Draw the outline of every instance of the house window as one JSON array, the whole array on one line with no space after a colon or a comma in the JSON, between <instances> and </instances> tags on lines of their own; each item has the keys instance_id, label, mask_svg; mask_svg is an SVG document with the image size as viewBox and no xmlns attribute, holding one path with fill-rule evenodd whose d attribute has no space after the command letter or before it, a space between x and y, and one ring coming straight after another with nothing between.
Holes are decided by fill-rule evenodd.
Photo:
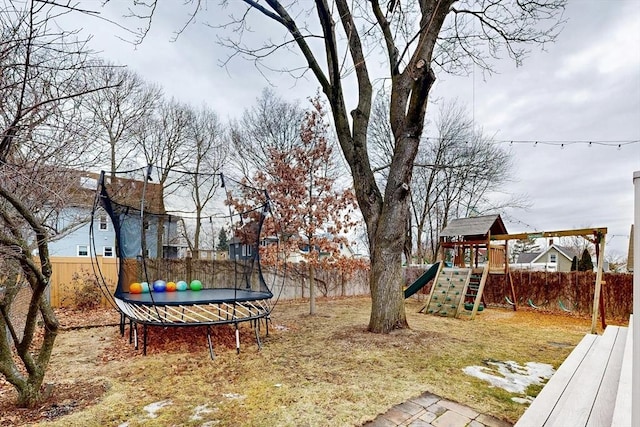
<instances>
[{"instance_id":1,"label":"house window","mask_svg":"<svg viewBox=\"0 0 640 427\"><path fill-rule=\"evenodd\" d=\"M104 246L103 249L103 257L113 257L114 255L113 247L111 246Z\"/></svg>"},{"instance_id":2,"label":"house window","mask_svg":"<svg viewBox=\"0 0 640 427\"><path fill-rule=\"evenodd\" d=\"M106 215L100 215L99 220L99 230L104 231L108 230L108 223Z\"/></svg>"},{"instance_id":3,"label":"house window","mask_svg":"<svg viewBox=\"0 0 640 427\"><path fill-rule=\"evenodd\" d=\"M89 255L89 249L88 245L78 245L77 248L77 256L82 257L88 257Z\"/></svg>"},{"instance_id":4,"label":"house window","mask_svg":"<svg viewBox=\"0 0 640 427\"><path fill-rule=\"evenodd\" d=\"M558 254L553 253L549 254L549 263L553 263L553 264L557 263L557 255Z\"/></svg>"},{"instance_id":5,"label":"house window","mask_svg":"<svg viewBox=\"0 0 640 427\"><path fill-rule=\"evenodd\" d=\"M250 257L252 253L251 246L249 245L243 245L242 248L242 256L245 257Z\"/></svg>"}]
</instances>

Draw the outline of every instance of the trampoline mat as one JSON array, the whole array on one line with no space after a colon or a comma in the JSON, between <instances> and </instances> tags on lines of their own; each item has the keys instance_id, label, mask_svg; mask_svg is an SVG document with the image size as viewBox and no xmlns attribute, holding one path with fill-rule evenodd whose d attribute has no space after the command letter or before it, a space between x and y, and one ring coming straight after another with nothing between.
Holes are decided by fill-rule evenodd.
<instances>
[{"instance_id":1,"label":"trampoline mat","mask_svg":"<svg viewBox=\"0 0 640 427\"><path fill-rule=\"evenodd\" d=\"M159 292L135 294L127 293L122 293L115 296L129 303L145 305L165 305L169 306L213 304L254 301L270 299L273 293L229 288L223 289L203 289L199 291L193 291Z\"/></svg>"}]
</instances>

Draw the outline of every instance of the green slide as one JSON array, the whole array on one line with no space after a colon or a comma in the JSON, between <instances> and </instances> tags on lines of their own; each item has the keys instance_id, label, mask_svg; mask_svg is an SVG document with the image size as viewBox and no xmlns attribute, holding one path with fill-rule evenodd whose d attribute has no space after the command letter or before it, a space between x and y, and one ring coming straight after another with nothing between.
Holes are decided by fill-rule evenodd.
<instances>
[{"instance_id":1,"label":"green slide","mask_svg":"<svg viewBox=\"0 0 640 427\"><path fill-rule=\"evenodd\" d=\"M422 275L412 284L408 288L404 290L404 297L407 298L413 295L426 285L430 281L437 275L440 266L440 262L436 262Z\"/></svg>"}]
</instances>

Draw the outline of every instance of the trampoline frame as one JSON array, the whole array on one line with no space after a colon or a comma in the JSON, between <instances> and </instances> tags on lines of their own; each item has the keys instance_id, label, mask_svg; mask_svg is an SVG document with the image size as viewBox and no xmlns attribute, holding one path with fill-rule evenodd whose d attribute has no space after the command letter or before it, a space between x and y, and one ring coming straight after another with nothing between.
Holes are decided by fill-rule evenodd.
<instances>
[{"instance_id":1,"label":"trampoline frame","mask_svg":"<svg viewBox=\"0 0 640 427\"><path fill-rule=\"evenodd\" d=\"M124 336L127 320L129 324L129 342L135 344L135 348L139 350L138 335L138 325L142 325L143 355L147 354L147 330L149 326L168 327L183 327L206 326L206 334L207 344L211 359L215 358L211 336L211 326L230 324L235 325L236 353L240 352L239 324L247 321L255 332L255 338L259 349L263 348L260 338L261 321L264 321L266 336L269 336L269 324L272 307L271 300L273 295L267 286L267 291L235 288L205 288L197 291L193 290L166 292L156 292L151 287L150 292L140 293L130 293L122 289L123 260L118 252L119 264L118 271L119 277L116 292L110 295L105 294L120 314L119 332ZM94 210L100 205L106 208L101 202L103 198L109 198L104 190L104 172L102 172L99 181ZM260 279L264 283L260 267L258 246L256 242L255 255L251 262L255 262ZM90 232L95 251L95 243L93 237L93 217ZM112 211L109 206L107 212L113 223ZM120 232L116 230L116 242L120 241ZM263 214L258 227L258 235L262 224ZM144 215L144 202L139 211ZM145 179L143 189L143 201L146 184ZM268 204L266 200L263 209L268 209ZM150 174L150 165L146 174ZM101 274L98 267L96 274ZM221 178L224 186L224 178Z\"/></svg>"},{"instance_id":2,"label":"trampoline frame","mask_svg":"<svg viewBox=\"0 0 640 427\"><path fill-rule=\"evenodd\" d=\"M127 319L129 324L129 342L134 344L136 349L139 349L138 336L138 324L143 326L143 354L146 355L147 343L147 326L175 327L207 326L206 334L208 350L211 358L215 358L210 331L211 326L226 324L231 324L235 325L236 352L240 353L239 323L249 322L254 331L258 349L262 348L260 337L260 324L263 319L267 336L269 336L269 324L271 311L270 300L271 296L267 293L259 292L247 292L261 294L252 299L241 300L235 299L220 300L212 298L218 289L205 289L196 293L205 295L211 294L212 299L200 299L193 301L179 301L180 294L188 295L194 291L163 293L155 294L177 296L171 303L154 302L150 296L148 303L126 297L138 298L149 294L122 294L113 298L120 314L120 334L124 336Z\"/></svg>"}]
</instances>

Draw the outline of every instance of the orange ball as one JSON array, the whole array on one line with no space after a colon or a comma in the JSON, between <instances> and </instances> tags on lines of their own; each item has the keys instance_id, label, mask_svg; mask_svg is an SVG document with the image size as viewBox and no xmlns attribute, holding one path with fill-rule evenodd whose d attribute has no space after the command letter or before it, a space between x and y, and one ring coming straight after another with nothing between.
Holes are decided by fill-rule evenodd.
<instances>
[{"instance_id":1,"label":"orange ball","mask_svg":"<svg viewBox=\"0 0 640 427\"><path fill-rule=\"evenodd\" d=\"M129 292L133 294L138 294L142 293L142 286L140 283L136 282L135 282L131 284L130 285Z\"/></svg>"},{"instance_id":2,"label":"orange ball","mask_svg":"<svg viewBox=\"0 0 640 427\"><path fill-rule=\"evenodd\" d=\"M166 292L175 292L176 290L176 286L177 286L175 282L169 281L171 282L167 282L166 287Z\"/></svg>"}]
</instances>

